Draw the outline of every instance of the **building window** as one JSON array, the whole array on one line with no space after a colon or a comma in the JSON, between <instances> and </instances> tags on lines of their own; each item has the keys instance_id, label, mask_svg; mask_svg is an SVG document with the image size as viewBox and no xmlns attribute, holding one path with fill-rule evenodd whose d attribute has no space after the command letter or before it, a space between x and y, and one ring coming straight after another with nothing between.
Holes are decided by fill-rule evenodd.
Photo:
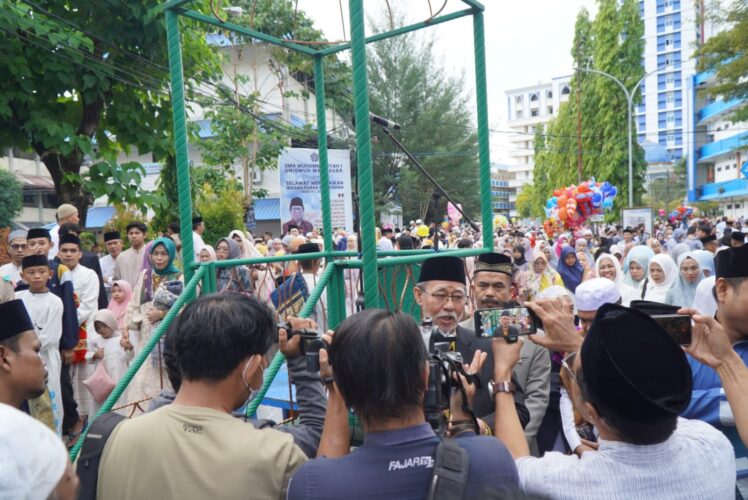
<instances>
[{"instance_id":1,"label":"building window","mask_svg":"<svg viewBox=\"0 0 748 500\"><path fill-rule=\"evenodd\" d=\"M536 109L532 110L531 111L531 116L533 117L537 117L538 115L538 110Z\"/></svg>"},{"instance_id":2,"label":"building window","mask_svg":"<svg viewBox=\"0 0 748 500\"><path fill-rule=\"evenodd\" d=\"M670 124L672 124L675 120L675 115L672 113L668 113L666 116L666 121Z\"/></svg>"},{"instance_id":3,"label":"building window","mask_svg":"<svg viewBox=\"0 0 748 500\"><path fill-rule=\"evenodd\" d=\"M721 167L717 167L717 172L721 172L722 171L722 167L720 166Z\"/></svg>"},{"instance_id":4,"label":"building window","mask_svg":"<svg viewBox=\"0 0 748 500\"><path fill-rule=\"evenodd\" d=\"M667 75L665 81L666 85L674 85L675 81L675 79L673 75Z\"/></svg>"},{"instance_id":5,"label":"building window","mask_svg":"<svg viewBox=\"0 0 748 500\"><path fill-rule=\"evenodd\" d=\"M734 207L730 204L728 204L726 208L728 209L728 210L733 208Z\"/></svg>"},{"instance_id":6,"label":"building window","mask_svg":"<svg viewBox=\"0 0 748 500\"><path fill-rule=\"evenodd\" d=\"M672 45L672 39L668 38L665 41L665 46L668 47L671 45Z\"/></svg>"},{"instance_id":7,"label":"building window","mask_svg":"<svg viewBox=\"0 0 748 500\"><path fill-rule=\"evenodd\" d=\"M521 105L523 104L523 100L522 96L516 96L515 101L517 105Z\"/></svg>"},{"instance_id":8,"label":"building window","mask_svg":"<svg viewBox=\"0 0 748 500\"><path fill-rule=\"evenodd\" d=\"M669 18L665 20L665 25L666 29L672 29L674 25L674 22L672 18Z\"/></svg>"},{"instance_id":9,"label":"building window","mask_svg":"<svg viewBox=\"0 0 748 500\"><path fill-rule=\"evenodd\" d=\"M23 192L23 206L26 207L35 207L39 204L37 204L37 200L36 193Z\"/></svg>"},{"instance_id":10,"label":"building window","mask_svg":"<svg viewBox=\"0 0 748 500\"><path fill-rule=\"evenodd\" d=\"M562 89L561 93L562 95L566 95L570 94L570 90L569 86L564 86Z\"/></svg>"},{"instance_id":11,"label":"building window","mask_svg":"<svg viewBox=\"0 0 748 500\"><path fill-rule=\"evenodd\" d=\"M547 90L545 95L547 100L551 100L553 97L553 92L551 90Z\"/></svg>"},{"instance_id":12,"label":"building window","mask_svg":"<svg viewBox=\"0 0 748 500\"><path fill-rule=\"evenodd\" d=\"M529 100L532 102L540 100L539 99L539 95L536 93L532 93L534 94L530 94L530 96Z\"/></svg>"},{"instance_id":13,"label":"building window","mask_svg":"<svg viewBox=\"0 0 748 500\"><path fill-rule=\"evenodd\" d=\"M517 119L521 119L523 118L523 114L522 110L518 110L517 112L516 110L516 117Z\"/></svg>"},{"instance_id":14,"label":"building window","mask_svg":"<svg viewBox=\"0 0 748 500\"><path fill-rule=\"evenodd\" d=\"M675 135L671 134L668 134L666 140L668 144L674 144L675 142Z\"/></svg>"},{"instance_id":15,"label":"building window","mask_svg":"<svg viewBox=\"0 0 748 500\"><path fill-rule=\"evenodd\" d=\"M553 114L553 110L554 110L553 106L548 106L547 111L548 114L551 115Z\"/></svg>"},{"instance_id":16,"label":"building window","mask_svg":"<svg viewBox=\"0 0 748 500\"><path fill-rule=\"evenodd\" d=\"M672 94L667 94L666 98L666 102L669 106L670 105L674 104L675 100L675 96Z\"/></svg>"}]
</instances>

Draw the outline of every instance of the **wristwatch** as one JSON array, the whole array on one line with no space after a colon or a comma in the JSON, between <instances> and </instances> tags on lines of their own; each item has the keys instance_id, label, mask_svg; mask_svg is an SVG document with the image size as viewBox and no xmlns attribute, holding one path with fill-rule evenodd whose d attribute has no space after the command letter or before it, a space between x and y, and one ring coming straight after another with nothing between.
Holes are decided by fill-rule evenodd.
<instances>
[{"instance_id":1,"label":"wristwatch","mask_svg":"<svg viewBox=\"0 0 748 500\"><path fill-rule=\"evenodd\" d=\"M490 397L492 401L495 399L495 394L503 392L514 394L515 392L515 387L512 381L495 382L492 380L487 384Z\"/></svg>"}]
</instances>

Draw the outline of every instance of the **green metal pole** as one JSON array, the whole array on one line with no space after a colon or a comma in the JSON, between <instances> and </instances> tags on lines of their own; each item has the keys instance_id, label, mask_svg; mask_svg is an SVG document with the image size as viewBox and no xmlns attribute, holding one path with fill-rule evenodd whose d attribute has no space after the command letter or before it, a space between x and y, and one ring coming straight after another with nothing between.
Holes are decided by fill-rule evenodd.
<instances>
[{"instance_id":1,"label":"green metal pole","mask_svg":"<svg viewBox=\"0 0 748 500\"><path fill-rule=\"evenodd\" d=\"M363 266L362 272L365 304L366 308L375 308L378 304L378 282L375 228L375 220L370 128L365 35L365 26L363 0L349 0L351 35L351 51L353 79L354 104L356 123L356 135L358 184L360 205L359 210Z\"/></svg>"},{"instance_id":2,"label":"green metal pole","mask_svg":"<svg viewBox=\"0 0 748 500\"><path fill-rule=\"evenodd\" d=\"M70 452L71 461L74 462L86 438L89 429L94 420L103 414L109 412L156 345L184 305L191 301L195 295L195 288L204 275L206 268L202 267L197 272L192 280L186 284L183 292L177 299L175 303L169 310L164 318L153 331L151 336L137 356L130 364L128 369L97 412L95 416L91 418L88 425Z\"/></svg>"},{"instance_id":3,"label":"green metal pole","mask_svg":"<svg viewBox=\"0 0 748 500\"><path fill-rule=\"evenodd\" d=\"M324 60L322 54L316 54L314 58L314 68L318 146L320 173L320 188L323 225L323 234L325 250L330 256L333 250L330 192L329 164L328 157L325 98L324 71ZM330 283L327 295L327 308L328 324L336 326L339 321L338 292L337 294L338 280L332 279Z\"/></svg>"},{"instance_id":4,"label":"green metal pole","mask_svg":"<svg viewBox=\"0 0 748 500\"><path fill-rule=\"evenodd\" d=\"M184 282L189 282L194 273L193 265L194 261L194 255L192 229L192 210L186 124L184 90L182 58L178 16L173 10L166 10L166 19L168 51L171 82L171 90L174 140L175 144L180 228L180 235L182 242L182 257L184 268Z\"/></svg>"},{"instance_id":5,"label":"green metal pole","mask_svg":"<svg viewBox=\"0 0 748 500\"><path fill-rule=\"evenodd\" d=\"M490 152L487 101L486 74L485 49L484 20L482 11L476 11L473 15L474 47L477 115L479 155L481 208L483 247L493 249L493 228L492 224L493 218L491 198Z\"/></svg>"}]
</instances>

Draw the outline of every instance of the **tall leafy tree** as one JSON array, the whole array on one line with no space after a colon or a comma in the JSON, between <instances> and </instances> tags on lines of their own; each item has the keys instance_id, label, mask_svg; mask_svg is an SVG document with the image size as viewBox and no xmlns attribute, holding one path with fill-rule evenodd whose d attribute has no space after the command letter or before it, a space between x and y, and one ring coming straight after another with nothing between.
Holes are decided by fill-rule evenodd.
<instances>
[{"instance_id":1,"label":"tall leafy tree","mask_svg":"<svg viewBox=\"0 0 748 500\"><path fill-rule=\"evenodd\" d=\"M412 33L391 38L369 46L368 63L370 102L371 111L402 124L402 130L396 133L403 144L418 157L424 167L470 215L477 215L480 204L477 153L477 141L474 116L468 111L474 108L466 93L464 79L447 74L441 65L432 40L421 34ZM381 208L390 203L401 204L405 219L441 220L446 211L447 201L434 187L400 152L383 133L374 126L371 133L378 138L373 147L375 206ZM391 29L389 17L382 16L372 22L372 32L379 32ZM403 25L402 17L395 16L394 25Z\"/></svg>"},{"instance_id":2,"label":"tall leafy tree","mask_svg":"<svg viewBox=\"0 0 748 500\"><path fill-rule=\"evenodd\" d=\"M13 174L5 170L0 170L0 229L9 226L11 222L21 211L23 206L22 195L22 184L17 180Z\"/></svg>"},{"instance_id":3,"label":"tall leafy tree","mask_svg":"<svg viewBox=\"0 0 748 500\"><path fill-rule=\"evenodd\" d=\"M547 125L546 150L540 153L536 161L547 174L548 184L544 193L537 189L534 194L535 207L544 202L554 188L578 182L578 160L582 157L582 179L593 177L617 186L620 193L615 202L615 212L627 204L628 172L627 101L623 92L615 82L603 76L577 70L572 80L569 100L561 106L558 116ZM576 68L589 68L608 73L619 79L629 90L645 75L641 63L644 47L642 22L636 0L599 0L598 15L592 21L584 8L579 14L575 27L575 37L571 51ZM634 141L633 147L634 197L635 205L641 202L646 165L643 149ZM638 90L633 103L641 100Z\"/></svg>"},{"instance_id":4,"label":"tall leafy tree","mask_svg":"<svg viewBox=\"0 0 748 500\"><path fill-rule=\"evenodd\" d=\"M114 178L126 200L129 189L142 168L139 164L117 165L116 160L120 153L134 149L144 153L150 152L156 161L164 161L173 149L170 132L171 110L164 17L153 10L161 3L155 0L129 0L125 2L112 2L53 0L6 0L0 10L0 31L5 36L0 51L0 125L0 147L13 146L36 151L50 173L59 199L77 206L84 222L88 205L94 199L81 175L84 159L89 156L97 169L98 180ZM198 83L217 75L218 62L214 52L206 43L204 27L181 19L185 82L188 97L195 97ZM191 6L207 11L206 2L198 1ZM113 196L119 194L115 188L111 188Z\"/></svg>"},{"instance_id":5,"label":"tall leafy tree","mask_svg":"<svg viewBox=\"0 0 748 500\"><path fill-rule=\"evenodd\" d=\"M713 36L702 46L697 51L699 71L712 71L716 73L717 84L708 86L704 91L707 95L715 98L722 97L726 99L748 99L748 81L745 77L748 67L748 3L744 0L737 0L722 8L715 4L713 8L714 21L723 25L728 28ZM732 119L737 122L748 119L748 107L741 107L734 112Z\"/></svg>"}]
</instances>

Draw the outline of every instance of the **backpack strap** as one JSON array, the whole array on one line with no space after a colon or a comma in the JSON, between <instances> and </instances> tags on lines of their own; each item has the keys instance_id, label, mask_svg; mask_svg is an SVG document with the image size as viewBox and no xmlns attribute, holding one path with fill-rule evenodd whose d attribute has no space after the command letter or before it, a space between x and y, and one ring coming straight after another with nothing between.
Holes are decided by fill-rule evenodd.
<instances>
[{"instance_id":1,"label":"backpack strap","mask_svg":"<svg viewBox=\"0 0 748 500\"><path fill-rule=\"evenodd\" d=\"M463 498L468 480L469 464L469 454L455 440L451 439L441 440L437 446L431 484L427 500L456 499Z\"/></svg>"},{"instance_id":2,"label":"backpack strap","mask_svg":"<svg viewBox=\"0 0 748 500\"><path fill-rule=\"evenodd\" d=\"M114 429L125 417L114 412L108 412L95 419L92 423L82 447L80 456L77 462L77 472L80 482L79 500L96 500L99 467L105 446Z\"/></svg>"}]
</instances>

